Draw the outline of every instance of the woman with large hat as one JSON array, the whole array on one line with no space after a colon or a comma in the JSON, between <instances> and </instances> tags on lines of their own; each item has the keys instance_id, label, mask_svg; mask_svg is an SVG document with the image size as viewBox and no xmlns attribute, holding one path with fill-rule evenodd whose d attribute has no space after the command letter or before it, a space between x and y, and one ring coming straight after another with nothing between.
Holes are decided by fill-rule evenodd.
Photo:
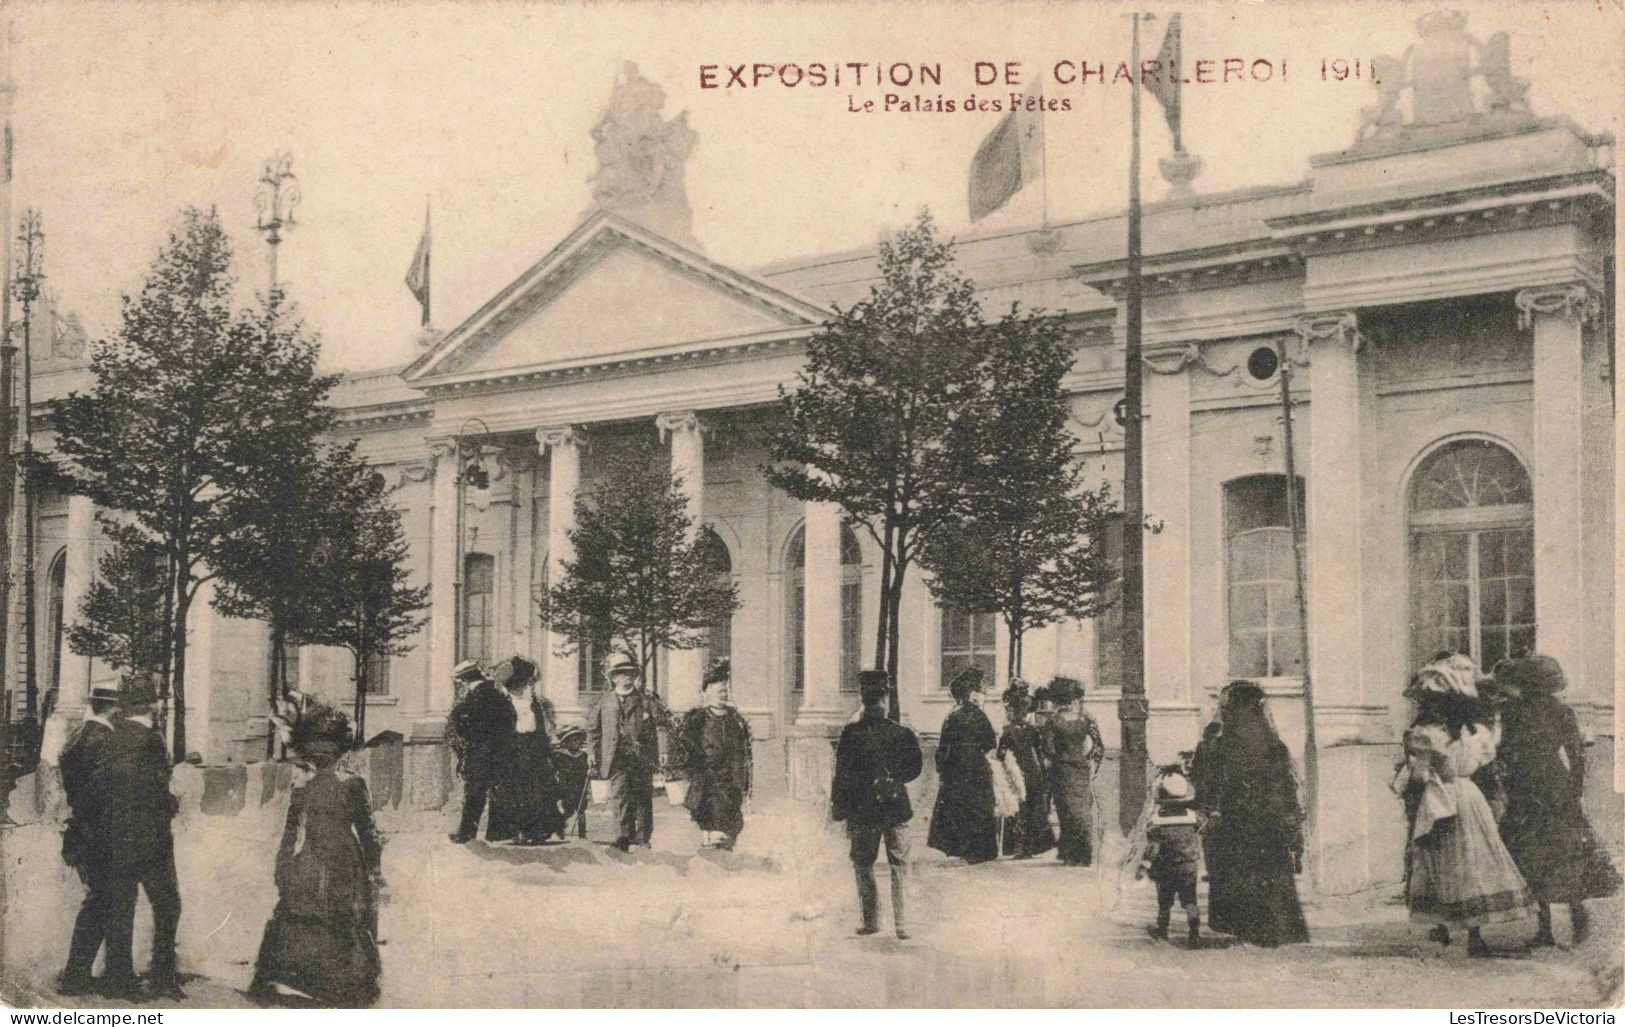
<instances>
[{"instance_id":1,"label":"woman with large hat","mask_svg":"<svg viewBox=\"0 0 1625 1027\"><path fill-rule=\"evenodd\" d=\"M984 678L980 669L968 666L953 677L948 689L957 706L944 720L935 757L939 780L939 790L928 833L928 845L950 856L963 857L968 864L994 860L999 853L992 770L987 757L998 743L990 721L980 706Z\"/></svg>"},{"instance_id":2,"label":"woman with large hat","mask_svg":"<svg viewBox=\"0 0 1625 1027\"><path fill-rule=\"evenodd\" d=\"M263 936L249 994L261 1001L275 1001L282 992L294 992L330 1006L369 1006L378 999L381 967L376 939L382 841L373 821L367 785L361 777L337 769L338 760L352 743L351 726L341 711L316 703L278 725L295 760L311 773L309 779L293 790L275 869L278 903Z\"/></svg>"},{"instance_id":3,"label":"woman with large hat","mask_svg":"<svg viewBox=\"0 0 1625 1027\"><path fill-rule=\"evenodd\" d=\"M1006 847L1014 850L1018 859L1034 857L1055 847L1055 837L1049 823L1050 799L1039 747L1039 729L1028 720L1033 704L1027 684L1016 678L1001 696L1006 712L1006 723L999 737L998 753L1000 758L1012 755L1021 773L1025 789L1018 816L1012 818L1012 844Z\"/></svg>"},{"instance_id":4,"label":"woman with large hat","mask_svg":"<svg viewBox=\"0 0 1625 1027\"><path fill-rule=\"evenodd\" d=\"M748 722L731 704L731 665L728 659L719 659L705 673L702 684L702 704L684 715L680 724L683 764L690 783L683 803L704 836L703 847L732 850L744 826L743 805L751 786L752 760L751 734Z\"/></svg>"},{"instance_id":5,"label":"woman with large hat","mask_svg":"<svg viewBox=\"0 0 1625 1027\"><path fill-rule=\"evenodd\" d=\"M1060 824L1060 835L1057 845L1058 857L1067 865L1090 866L1093 860L1095 837L1094 799L1091 783L1105 756L1097 721L1081 707L1085 691L1080 681L1057 675L1046 687L1056 712L1041 730L1041 751L1049 772L1050 792Z\"/></svg>"},{"instance_id":6,"label":"woman with large hat","mask_svg":"<svg viewBox=\"0 0 1625 1027\"><path fill-rule=\"evenodd\" d=\"M1582 942L1589 936L1590 922L1584 903L1587 899L1611 896L1620 891L1620 877L1599 843L1582 807L1585 767L1585 745L1575 714L1557 695L1566 688L1566 678L1559 663L1549 655L1529 654L1502 661L1494 669L1494 679L1511 696L1502 711L1503 730L1500 748L1507 802L1500 833L1539 907L1535 945L1554 945L1550 904L1568 903L1574 942Z\"/></svg>"},{"instance_id":7,"label":"woman with large hat","mask_svg":"<svg viewBox=\"0 0 1625 1027\"><path fill-rule=\"evenodd\" d=\"M537 692L538 665L517 654L497 666L494 680L514 710L514 728L500 762L498 781L492 804L490 834L513 838L518 845L538 845L562 829L563 821L550 754L550 738L556 723L552 704Z\"/></svg>"}]
</instances>

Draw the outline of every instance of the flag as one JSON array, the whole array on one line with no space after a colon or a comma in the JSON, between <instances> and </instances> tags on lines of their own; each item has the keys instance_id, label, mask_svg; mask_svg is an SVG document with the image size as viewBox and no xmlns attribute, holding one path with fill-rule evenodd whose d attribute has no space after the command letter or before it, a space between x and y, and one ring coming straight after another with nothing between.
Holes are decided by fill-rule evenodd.
<instances>
[{"instance_id":1,"label":"flag","mask_svg":"<svg viewBox=\"0 0 1625 1027\"><path fill-rule=\"evenodd\" d=\"M1172 15L1161 47L1156 58L1160 70L1155 80L1144 80L1145 87L1162 105L1173 139L1175 151L1183 151L1181 136L1180 71L1181 51L1180 14Z\"/></svg>"},{"instance_id":2,"label":"flag","mask_svg":"<svg viewBox=\"0 0 1625 1027\"><path fill-rule=\"evenodd\" d=\"M406 286L422 307L422 324L427 327L430 323L430 307L431 285L430 262L431 236L430 217L428 207L426 202L425 221L424 229L405 279Z\"/></svg>"},{"instance_id":3,"label":"flag","mask_svg":"<svg viewBox=\"0 0 1625 1027\"><path fill-rule=\"evenodd\" d=\"M975 222L1005 205L1020 189L1043 176L1044 160L1044 138L1042 114L1036 110L1018 109L1006 114L978 147L971 166L968 191L970 219ZM1042 96L1040 83L1028 96Z\"/></svg>"}]
</instances>

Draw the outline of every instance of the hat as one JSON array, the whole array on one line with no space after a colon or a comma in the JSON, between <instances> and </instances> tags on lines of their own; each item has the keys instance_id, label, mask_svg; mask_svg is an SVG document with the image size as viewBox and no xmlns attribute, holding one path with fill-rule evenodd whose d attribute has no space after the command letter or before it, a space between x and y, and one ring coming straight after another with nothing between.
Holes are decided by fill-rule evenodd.
<instances>
[{"instance_id":1,"label":"hat","mask_svg":"<svg viewBox=\"0 0 1625 1027\"><path fill-rule=\"evenodd\" d=\"M104 686L95 686L91 689L90 700L95 701L113 703L122 703L124 699L124 694L122 690L116 687Z\"/></svg>"},{"instance_id":2,"label":"hat","mask_svg":"<svg viewBox=\"0 0 1625 1027\"><path fill-rule=\"evenodd\" d=\"M702 680L702 688L718 682L728 682L731 678L731 661L725 657L714 661L706 671Z\"/></svg>"},{"instance_id":3,"label":"hat","mask_svg":"<svg viewBox=\"0 0 1625 1027\"><path fill-rule=\"evenodd\" d=\"M1494 669L1494 680L1504 688L1510 688L1513 694L1529 693L1554 694L1566 689L1566 677L1557 659L1544 654L1528 653L1499 662Z\"/></svg>"},{"instance_id":4,"label":"hat","mask_svg":"<svg viewBox=\"0 0 1625 1027\"><path fill-rule=\"evenodd\" d=\"M559 730L556 736L556 742L562 745L579 738L584 739L587 735L586 727L578 724L570 724Z\"/></svg>"},{"instance_id":5,"label":"hat","mask_svg":"<svg viewBox=\"0 0 1625 1027\"><path fill-rule=\"evenodd\" d=\"M1082 682L1074 678L1057 675L1051 679L1047 687L1048 696L1051 702L1063 706L1082 698L1086 692Z\"/></svg>"},{"instance_id":6,"label":"hat","mask_svg":"<svg viewBox=\"0 0 1625 1027\"><path fill-rule=\"evenodd\" d=\"M1190 782L1180 770L1171 770L1160 775L1156 783L1155 796L1157 803L1180 803L1189 802L1194 799L1194 790Z\"/></svg>"},{"instance_id":7,"label":"hat","mask_svg":"<svg viewBox=\"0 0 1625 1027\"><path fill-rule=\"evenodd\" d=\"M954 675L948 686L949 693L954 700L964 701L971 693L981 691L983 686L983 673L980 668L973 665L964 668Z\"/></svg>"},{"instance_id":8,"label":"hat","mask_svg":"<svg viewBox=\"0 0 1625 1027\"><path fill-rule=\"evenodd\" d=\"M1454 692L1477 699L1478 682L1484 677L1470 657L1459 653L1441 654L1421 668L1404 694L1405 698L1416 699L1423 692Z\"/></svg>"},{"instance_id":9,"label":"hat","mask_svg":"<svg viewBox=\"0 0 1625 1027\"><path fill-rule=\"evenodd\" d=\"M858 672L858 682L861 701L868 705L888 697L890 689L890 680L887 671L876 669L869 669Z\"/></svg>"},{"instance_id":10,"label":"hat","mask_svg":"<svg viewBox=\"0 0 1625 1027\"><path fill-rule=\"evenodd\" d=\"M1026 712L1032 706L1032 696L1025 681L1019 678L1013 678L1001 696L1002 703L1013 711Z\"/></svg>"},{"instance_id":11,"label":"hat","mask_svg":"<svg viewBox=\"0 0 1625 1027\"><path fill-rule=\"evenodd\" d=\"M494 677L496 683L502 687L510 689L522 687L538 680L538 669L536 663L522 656L516 655L496 666Z\"/></svg>"},{"instance_id":12,"label":"hat","mask_svg":"<svg viewBox=\"0 0 1625 1027\"><path fill-rule=\"evenodd\" d=\"M628 654L617 654L611 657L607 670L607 675L612 678L618 674L629 674L635 677L640 676L640 669L638 665Z\"/></svg>"},{"instance_id":13,"label":"hat","mask_svg":"<svg viewBox=\"0 0 1625 1027\"><path fill-rule=\"evenodd\" d=\"M157 701L156 691L150 683L138 680L126 679L126 684L121 690L122 694L120 700L125 707L137 707L154 705Z\"/></svg>"},{"instance_id":14,"label":"hat","mask_svg":"<svg viewBox=\"0 0 1625 1027\"><path fill-rule=\"evenodd\" d=\"M454 681L468 681L489 680L488 676L477 660L469 659L457 664L452 670L451 675Z\"/></svg>"},{"instance_id":15,"label":"hat","mask_svg":"<svg viewBox=\"0 0 1625 1027\"><path fill-rule=\"evenodd\" d=\"M328 743L347 749L354 738L349 719L344 712L324 703L317 703L302 711L292 728L292 746L298 750L316 743Z\"/></svg>"}]
</instances>

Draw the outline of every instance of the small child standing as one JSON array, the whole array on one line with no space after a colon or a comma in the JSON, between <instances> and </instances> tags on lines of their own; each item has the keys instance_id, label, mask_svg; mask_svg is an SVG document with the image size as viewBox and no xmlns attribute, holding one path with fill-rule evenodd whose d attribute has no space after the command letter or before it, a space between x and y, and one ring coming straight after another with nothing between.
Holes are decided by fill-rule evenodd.
<instances>
[{"instance_id":1,"label":"small child standing","mask_svg":"<svg viewBox=\"0 0 1625 1027\"><path fill-rule=\"evenodd\" d=\"M1147 928L1149 935L1158 940L1167 940L1172 907L1176 897L1186 912L1189 944L1194 947L1199 943L1199 908L1197 902L1197 884L1201 855L1197 816L1194 810L1194 790L1180 766L1174 765L1160 769L1155 792L1156 808L1149 822L1146 852L1136 872L1136 880L1149 876L1157 886L1158 918L1156 926Z\"/></svg>"}]
</instances>

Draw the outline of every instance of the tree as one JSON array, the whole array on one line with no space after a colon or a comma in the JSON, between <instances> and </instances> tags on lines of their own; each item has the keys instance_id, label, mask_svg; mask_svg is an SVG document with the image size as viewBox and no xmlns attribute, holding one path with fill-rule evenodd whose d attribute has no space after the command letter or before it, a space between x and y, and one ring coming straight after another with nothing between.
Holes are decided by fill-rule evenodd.
<instances>
[{"instance_id":1,"label":"tree","mask_svg":"<svg viewBox=\"0 0 1625 1027\"><path fill-rule=\"evenodd\" d=\"M204 560L223 530L221 499L262 472L266 462L284 458L277 444L288 421L306 417L324 389L319 378L307 377L299 388L289 385L300 375L283 373L291 357L314 349L315 342L281 324L277 294L266 297L261 312L233 311L230 247L216 214L188 208L159 252L138 295L125 298L119 333L91 347L92 389L86 394L75 392L52 404L65 487L114 512L164 554L166 587L163 611L164 656L159 673L160 698L172 704L173 759L180 762L187 754L185 713L187 618L199 587L211 577Z\"/></svg>"},{"instance_id":2,"label":"tree","mask_svg":"<svg viewBox=\"0 0 1625 1027\"><path fill-rule=\"evenodd\" d=\"M964 510L966 494L953 442L962 415L979 394L983 360L982 315L971 283L954 269L951 242L939 240L930 214L923 211L915 224L879 246L879 282L865 299L843 311L808 341L806 359L792 390L781 388L778 415L768 443L774 463L763 470L769 481L796 499L835 503L879 545L882 557L879 616L875 636L875 666L888 672L891 683L889 715L897 719L898 619L906 573L919 557L923 537Z\"/></svg>"},{"instance_id":3,"label":"tree","mask_svg":"<svg viewBox=\"0 0 1625 1027\"><path fill-rule=\"evenodd\" d=\"M988 331L981 391L954 436L955 455L971 500L961 517L938 524L926 537L920 563L933 574L927 583L939 605L974 613L999 613L1010 642L1007 669L1010 676L1020 675L1024 632L1064 619L1093 617L1111 605L1116 569L1105 544L1117 513L1106 485L1094 490L1083 486L1084 459L1067 427L1068 410L1061 380L1073 363L1072 346L1059 319L1014 308Z\"/></svg>"},{"instance_id":4,"label":"tree","mask_svg":"<svg viewBox=\"0 0 1625 1027\"><path fill-rule=\"evenodd\" d=\"M365 715L369 668L376 657L402 655L412 648L405 642L423 627L430 588L410 586L407 566L408 548L397 507L389 500L392 491L383 477L356 455L354 444L330 448L321 456L308 497L313 530L300 538L308 543L308 586L302 599L305 608L290 623L290 639L300 644L337 646L350 651L353 669L356 745L365 744Z\"/></svg>"},{"instance_id":5,"label":"tree","mask_svg":"<svg viewBox=\"0 0 1625 1027\"><path fill-rule=\"evenodd\" d=\"M66 628L69 648L81 656L96 658L131 677L156 679L160 675L165 655L164 599L168 593L164 549L150 542L139 529L99 516L102 533L114 543L98 560L99 575L84 597L77 620Z\"/></svg>"},{"instance_id":6,"label":"tree","mask_svg":"<svg viewBox=\"0 0 1625 1027\"><path fill-rule=\"evenodd\" d=\"M576 527L569 533L577 558L563 561L561 579L552 585L538 603L541 622L565 637L566 653L604 641L635 660L648 681L656 682L656 657L661 649L684 650L704 646L710 625L731 616L739 604L735 585L720 581L704 546L699 546L682 488L681 478L654 464L646 454L624 453L608 458L604 476L577 497Z\"/></svg>"}]
</instances>

